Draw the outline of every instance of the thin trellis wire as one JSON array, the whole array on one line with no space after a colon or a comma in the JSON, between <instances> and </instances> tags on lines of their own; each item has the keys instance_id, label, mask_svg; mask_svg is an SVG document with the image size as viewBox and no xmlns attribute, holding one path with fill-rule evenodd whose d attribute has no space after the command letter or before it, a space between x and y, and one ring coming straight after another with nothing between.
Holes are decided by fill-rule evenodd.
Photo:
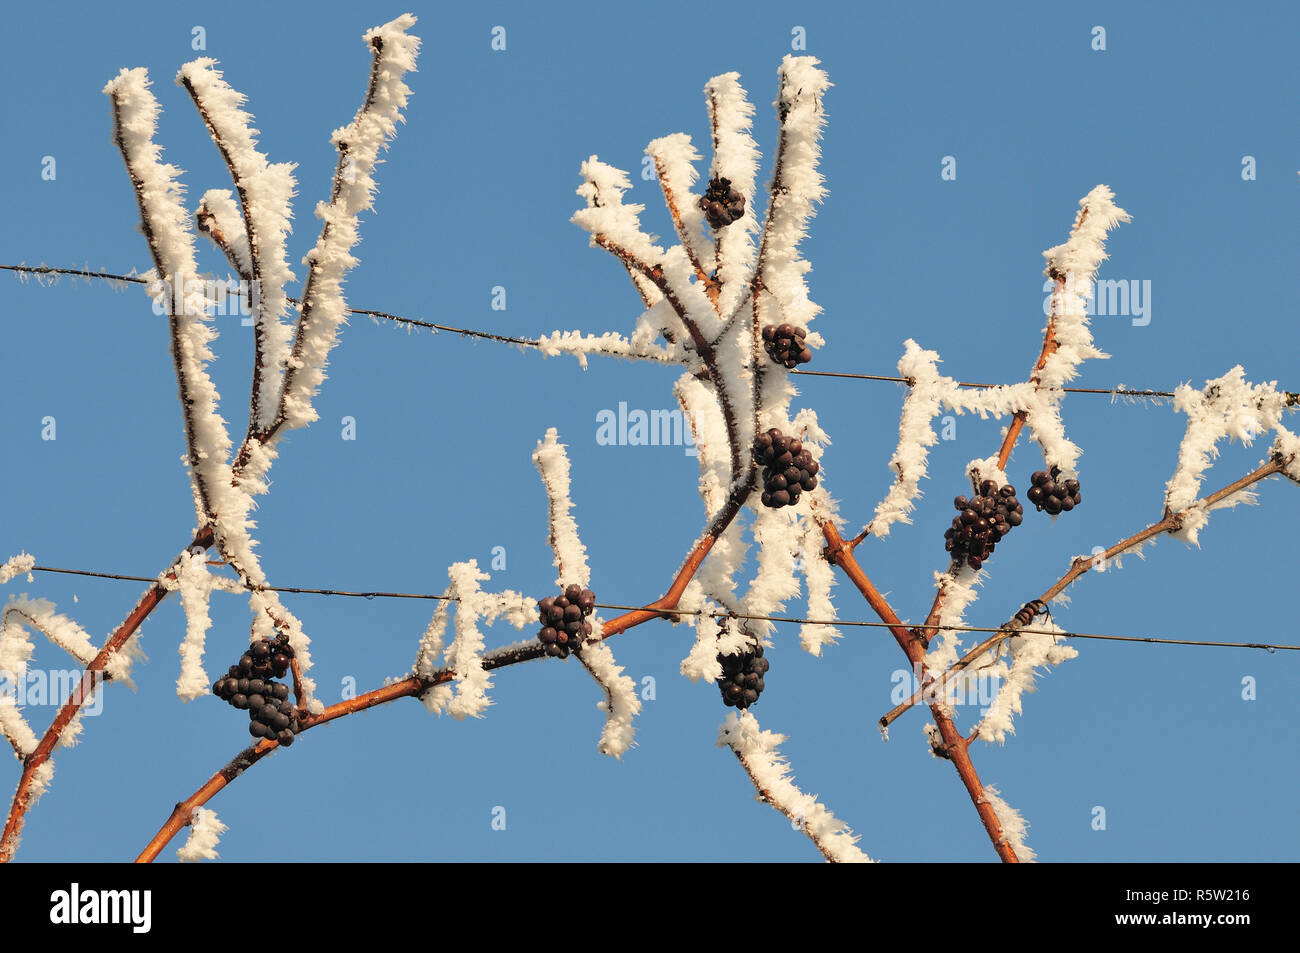
<instances>
[{"instance_id":1,"label":"thin trellis wire","mask_svg":"<svg viewBox=\"0 0 1300 953\"><path fill-rule=\"evenodd\" d=\"M1272 653L1278 650L1300 651L1300 645L1215 641L1184 640L1155 637L1050 631L1025 627L1013 634L1040 634L1066 638L1181 645L1262 649ZM819 620L785 616L758 615L700 610L654 610L663 615L688 616L708 616L721 619L732 618L780 623L859 627L891 628L885 622L858 620ZM258 586L250 588L293 594L307 594L372 599L378 598L459 601L458 597L439 594L383 591L365 591L283 586ZM153 577L41 566L33 566L30 571L56 573L117 580L153 583L159 580ZM1004 631L1004 627L981 627L964 625L920 626L945 631L995 633ZM626 605L597 602L596 607L620 611L642 611L648 607L637 605ZM907 628L918 628L904 623Z\"/></svg>"},{"instance_id":2,"label":"thin trellis wire","mask_svg":"<svg viewBox=\"0 0 1300 953\"><path fill-rule=\"evenodd\" d=\"M499 334L478 329L456 327L371 309L349 308L350 313L433 331L453 333L462 336L539 349L543 345L538 340ZM0 269L28 275L65 276L140 284L148 284L147 280L137 275L126 275L50 266L0 265ZM1063 387L1062 392L1099 395L1131 399L1168 399L1174 396L1173 392L1148 389ZM821 377L912 384L913 380L907 377L859 373L806 370L789 370L791 374ZM957 386L965 388L986 389L994 385L971 382L957 382ZM1287 392L1288 406L1300 402L1300 393ZM288 298L295 304L300 303L294 298Z\"/></svg>"}]
</instances>

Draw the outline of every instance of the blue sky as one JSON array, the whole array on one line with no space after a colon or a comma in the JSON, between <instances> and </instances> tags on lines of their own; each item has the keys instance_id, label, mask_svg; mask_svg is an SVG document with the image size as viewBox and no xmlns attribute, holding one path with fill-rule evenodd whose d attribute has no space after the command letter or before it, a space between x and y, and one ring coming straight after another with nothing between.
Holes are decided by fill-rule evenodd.
<instances>
[{"instance_id":1,"label":"blue sky","mask_svg":"<svg viewBox=\"0 0 1300 953\"><path fill-rule=\"evenodd\" d=\"M1284 4L907 5L799 8L763 2L714 5L705 16L687 5L413 6L424 47L406 122L378 174L380 191L347 286L350 305L523 336L564 328L629 331L640 309L622 270L571 224L580 162L591 155L634 171L649 139L681 130L708 140L701 88L712 75L737 69L758 110L755 132L770 177L776 69L798 25L832 79L822 168L830 191L803 247L826 346L813 368L892 375L906 337L938 350L955 378L1007 384L1024 379L1041 343L1043 249L1063 242L1081 196L1104 181L1134 218L1112 235L1102 277L1151 281L1151 322L1099 316L1093 334L1111 360L1086 364L1078 385L1168 388L1244 365L1248 378L1300 391L1293 261L1300 252L1297 12ZM543 491L528 455L550 425L571 448L576 508L600 601L627 604L657 599L703 524L694 460L679 447L599 446L596 415L609 408L672 409L671 369L595 359L589 369L500 345L355 321L332 356L317 424L288 438L258 514L261 559L279 585L442 592L449 563L507 553L490 586L542 596L552 588ZM610 643L630 675L656 680L638 725L638 746L618 763L596 753L598 689L576 663L535 663L498 672L487 717L462 724L407 700L319 728L255 768L210 803L230 829L218 849L227 860L442 860L817 860L816 850L754 794L734 758L713 744L724 710L714 689L678 675L692 632L659 622ZM408 9L357 4L138 3L128 13L89 3L8 10L0 74L9 105L0 168L0 261L144 270L149 263L101 88L123 66L148 66L164 111L157 136L194 197L229 181L174 72L189 58L213 55L249 101L271 159L299 163L294 263L309 249L335 160L328 135L357 109L368 63L360 34ZM975 765L1031 823L1028 841L1043 860L1295 860L1300 850L1293 698L1297 653L1080 641L1080 656L1042 678L1006 746L974 746ZM188 542L194 520L166 330L140 289L65 280L52 289L2 276L6 491L0 558L26 548L44 565L152 576ZM882 743L875 728L903 658L886 632L854 628L820 661L799 651L793 626L780 629L757 719L781 734L799 782L851 825L873 859L965 862L996 859L953 770L929 756L915 711ZM247 742L244 718L212 698L184 704L173 693L184 617L170 601L145 624L137 694L115 686L27 823L22 860L116 860L133 858L171 810ZM1296 642L1286 616L1300 501L1296 486L1270 481L1258 507L1215 514L1197 551L1167 538L1119 571L1084 579L1055 619L1070 630L1192 639ZM995 557L970 623L996 626L1066 571L1071 557L1125 537L1158 517L1185 420L1166 404L1146 407L1075 394L1063 404L1068 435L1081 446L1085 506L1053 523L1033 512ZM322 699L335 702L348 678L364 691L408 670L431 603L286 596L312 637ZM887 491L902 390L890 384L802 377L802 396L834 439L821 463L851 533ZM924 617L965 462L996 450L999 424L965 418L936 450L915 524L858 549L865 569L906 620ZM138 584L40 573L7 588L51 599L101 640L136 601ZM244 427L250 332L227 319L212 372L234 431ZM243 651L247 604L229 595L215 603L207 656L213 677ZM1214 490L1255 467L1263 448L1229 446L1205 483ZM635 180L647 227L670 232L654 183ZM1023 439L1008 471L1021 487L1042 459ZM844 582L836 598L843 619L872 617ZM66 660L42 644L33 665L64 668ZM956 157L956 181L940 179L942 157ZM507 50L489 48L495 25L506 27ZM206 52L190 49L194 26L206 29ZM44 417L57 419L57 440L40 439ZM343 417L356 419L357 440L340 439ZM493 287L507 289L506 310L491 309Z\"/></svg>"}]
</instances>

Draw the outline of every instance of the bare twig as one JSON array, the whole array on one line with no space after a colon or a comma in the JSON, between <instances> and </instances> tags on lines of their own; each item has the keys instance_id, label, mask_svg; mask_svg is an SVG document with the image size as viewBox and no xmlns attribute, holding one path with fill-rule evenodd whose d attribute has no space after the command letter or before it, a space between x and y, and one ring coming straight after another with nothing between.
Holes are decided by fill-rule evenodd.
<instances>
[{"instance_id":1,"label":"bare twig","mask_svg":"<svg viewBox=\"0 0 1300 953\"><path fill-rule=\"evenodd\" d=\"M943 740L946 757L951 760L976 809L995 850L1004 862L1014 863L1020 860L1008 841L996 812L986 797L983 785L969 756L968 743L955 726L946 706L936 701L930 708ZM842 569L879 617L890 626L890 630L916 670L925 673L925 652L924 641L919 634L904 625L869 579L830 521L821 524L827 542L826 557Z\"/></svg>"}]
</instances>

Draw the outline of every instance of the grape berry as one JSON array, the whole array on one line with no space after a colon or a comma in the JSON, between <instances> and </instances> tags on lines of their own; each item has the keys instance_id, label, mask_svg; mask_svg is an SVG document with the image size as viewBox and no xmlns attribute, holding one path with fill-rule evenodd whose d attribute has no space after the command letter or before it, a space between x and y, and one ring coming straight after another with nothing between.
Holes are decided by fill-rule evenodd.
<instances>
[{"instance_id":1,"label":"grape berry","mask_svg":"<svg viewBox=\"0 0 1300 953\"><path fill-rule=\"evenodd\" d=\"M704 212L709 225L715 230L724 228L743 216L745 207L745 197L732 188L730 180L724 177L716 177L711 180L705 194L699 199L699 206Z\"/></svg>"},{"instance_id":2,"label":"grape berry","mask_svg":"<svg viewBox=\"0 0 1300 953\"><path fill-rule=\"evenodd\" d=\"M797 504L802 491L812 491L817 485L818 464L797 437L783 435L778 429L773 428L755 438L754 452L757 463L763 467L764 485L761 500L765 506L776 508Z\"/></svg>"},{"instance_id":3,"label":"grape berry","mask_svg":"<svg viewBox=\"0 0 1300 953\"><path fill-rule=\"evenodd\" d=\"M592 614L595 604L594 592L571 583L560 596L544 598L538 602L539 620L542 626L539 636L547 656L567 659L570 653L579 651L584 641L592 632L592 624L584 620Z\"/></svg>"},{"instance_id":4,"label":"grape berry","mask_svg":"<svg viewBox=\"0 0 1300 953\"><path fill-rule=\"evenodd\" d=\"M763 646L755 640L744 653L736 655L719 655L718 659L724 673L716 680L725 705L745 710L757 701L765 687L764 676L769 669L769 663L763 656Z\"/></svg>"},{"instance_id":5,"label":"grape berry","mask_svg":"<svg viewBox=\"0 0 1300 953\"><path fill-rule=\"evenodd\" d=\"M809 362L812 358L811 350L805 346L806 330L787 323L777 325L768 325L761 331L765 350L771 359L776 363L790 369Z\"/></svg>"},{"instance_id":6,"label":"grape berry","mask_svg":"<svg viewBox=\"0 0 1300 953\"><path fill-rule=\"evenodd\" d=\"M1053 466L1050 471L1037 471L1031 475L1032 486L1026 497L1041 511L1045 510L1053 516L1063 512L1068 512L1081 503L1081 495L1078 481L1073 479L1060 481L1060 468Z\"/></svg>"},{"instance_id":7,"label":"grape berry","mask_svg":"<svg viewBox=\"0 0 1300 953\"><path fill-rule=\"evenodd\" d=\"M284 747L291 746L299 729L296 711L289 699L289 686L274 679L284 677L295 653L282 633L274 639L264 638L254 643L241 657L238 664L229 668L228 673L212 685L213 693L236 708L249 711L250 720L249 731L253 737L274 740Z\"/></svg>"},{"instance_id":8,"label":"grape berry","mask_svg":"<svg viewBox=\"0 0 1300 953\"><path fill-rule=\"evenodd\" d=\"M952 527L945 532L945 548L957 563L964 561L973 569L979 570L983 562L992 555L995 545L1016 526L1020 525L1023 519L1023 506L1016 498L1015 488L1009 484L999 487L995 481L985 480L980 485L978 495L968 499L963 496L955 497L954 506L960 513L953 520Z\"/></svg>"}]
</instances>

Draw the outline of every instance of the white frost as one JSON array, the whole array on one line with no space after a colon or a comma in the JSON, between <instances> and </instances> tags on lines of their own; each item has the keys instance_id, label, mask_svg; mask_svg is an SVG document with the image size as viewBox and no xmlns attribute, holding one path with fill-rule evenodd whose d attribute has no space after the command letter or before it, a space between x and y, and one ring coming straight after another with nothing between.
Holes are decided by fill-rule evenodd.
<instances>
[{"instance_id":1,"label":"white frost","mask_svg":"<svg viewBox=\"0 0 1300 953\"><path fill-rule=\"evenodd\" d=\"M619 758L632 746L634 733L633 720L642 707L635 681L624 673L623 668L616 664L612 651L604 641L593 641L599 638L599 623L595 624L592 638L576 656L605 692L605 700L599 704L601 709L606 712L606 720L597 749L603 754Z\"/></svg>"},{"instance_id":2,"label":"white frost","mask_svg":"<svg viewBox=\"0 0 1300 953\"><path fill-rule=\"evenodd\" d=\"M1003 832L1003 842L1007 844L1022 862L1034 862L1036 854L1025 842L1028 826L1023 817L1002 798L997 788L990 784L985 784L982 801L990 805L998 819Z\"/></svg>"},{"instance_id":3,"label":"white frost","mask_svg":"<svg viewBox=\"0 0 1300 953\"><path fill-rule=\"evenodd\" d=\"M570 464L563 444L559 443L556 428L550 428L531 456L540 473L548 495L549 537L557 572L556 585L563 586L574 583L586 587L590 580L590 572L587 562L586 551L579 536L577 524L571 513L573 505L571 498Z\"/></svg>"},{"instance_id":4,"label":"white frost","mask_svg":"<svg viewBox=\"0 0 1300 953\"><path fill-rule=\"evenodd\" d=\"M216 847L222 834L229 828L219 820L216 811L206 808L200 807L195 809L192 815L191 828L184 845L177 850L178 859L183 862L197 862L201 860L216 860L219 856Z\"/></svg>"},{"instance_id":5,"label":"white frost","mask_svg":"<svg viewBox=\"0 0 1300 953\"><path fill-rule=\"evenodd\" d=\"M717 745L729 747L741 762L759 793L759 799L771 804L794 823L809 837L827 859L836 862L870 862L870 858L856 846L859 838L813 796L804 793L794 784L789 763L778 747L786 737L762 729L754 716L747 711L738 716L730 712L720 727Z\"/></svg>"},{"instance_id":6,"label":"white frost","mask_svg":"<svg viewBox=\"0 0 1300 953\"><path fill-rule=\"evenodd\" d=\"M30 575L30 571L34 565L36 559L31 555L23 552L9 558L0 568L0 585L6 584L18 575L25 573Z\"/></svg>"},{"instance_id":7,"label":"white frost","mask_svg":"<svg viewBox=\"0 0 1300 953\"><path fill-rule=\"evenodd\" d=\"M1174 408L1187 415L1187 426L1180 446L1177 466L1166 487L1165 510L1171 513L1187 510L1181 529L1171 534L1191 544L1197 544L1199 531L1208 520L1208 510L1196 501L1205 473L1218 453L1217 443L1227 437L1248 445L1256 438L1272 430L1278 431L1280 446L1290 436L1280 424L1286 409L1286 395L1277 389L1276 382L1254 385L1246 381L1243 369L1239 364L1219 378L1207 381L1203 390L1184 385L1175 389ZM1235 502L1250 502L1246 498Z\"/></svg>"},{"instance_id":8,"label":"white frost","mask_svg":"<svg viewBox=\"0 0 1300 953\"><path fill-rule=\"evenodd\" d=\"M1078 655L1078 651L1051 635L1032 633L1021 633L1006 640L1012 663L1001 660L980 670L986 677L999 679L1001 683L993 702L977 726L979 739L989 742L1005 743L1007 733L1014 733L1013 718L1022 713L1022 695L1036 690L1035 680L1038 669L1054 666ZM1031 628L1061 633L1065 631L1047 619L1035 619Z\"/></svg>"}]
</instances>

